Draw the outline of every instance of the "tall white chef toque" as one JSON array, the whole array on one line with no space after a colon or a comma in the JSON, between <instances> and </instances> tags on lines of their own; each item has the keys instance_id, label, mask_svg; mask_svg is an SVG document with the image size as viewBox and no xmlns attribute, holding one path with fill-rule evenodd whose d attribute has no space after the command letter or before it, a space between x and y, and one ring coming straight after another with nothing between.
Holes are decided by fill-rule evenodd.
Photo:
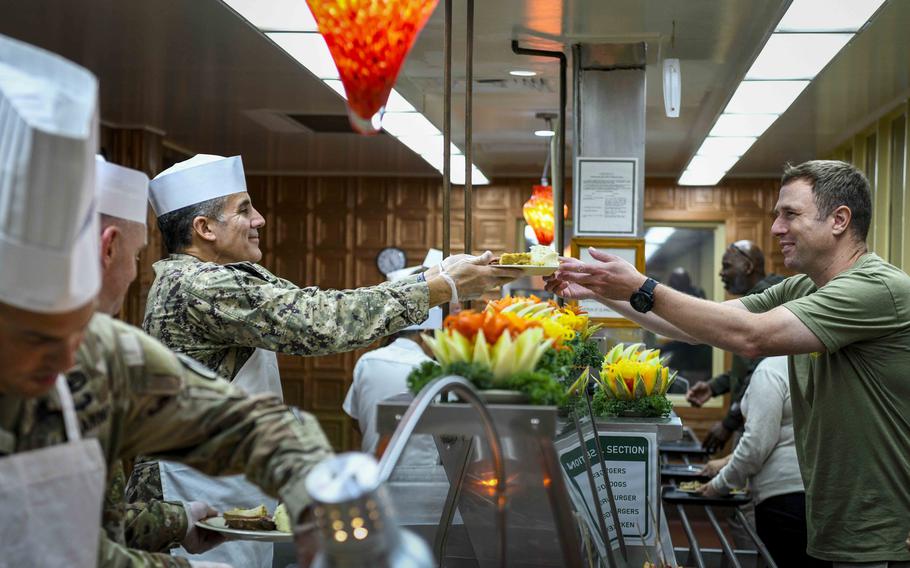
<instances>
[{"instance_id":1,"label":"tall white chef toque","mask_svg":"<svg viewBox=\"0 0 910 568\"><path fill-rule=\"evenodd\" d=\"M95 154L98 140L98 82L89 71L56 55L0 34L0 302L29 311L44 313L62 313L82 307L94 298L100 288L99 230L94 195Z\"/></svg>"},{"instance_id":2,"label":"tall white chef toque","mask_svg":"<svg viewBox=\"0 0 910 568\"><path fill-rule=\"evenodd\" d=\"M102 156L96 154L96 192L99 213L113 217L146 225L147 221L149 179L146 173L107 162Z\"/></svg>"},{"instance_id":3,"label":"tall white chef toque","mask_svg":"<svg viewBox=\"0 0 910 568\"><path fill-rule=\"evenodd\" d=\"M216 198L247 191L241 156L225 157L215 155L199 154L189 159L176 164L157 175L150 183L150 201L155 214L159 217L176 210Z\"/></svg>"}]
</instances>

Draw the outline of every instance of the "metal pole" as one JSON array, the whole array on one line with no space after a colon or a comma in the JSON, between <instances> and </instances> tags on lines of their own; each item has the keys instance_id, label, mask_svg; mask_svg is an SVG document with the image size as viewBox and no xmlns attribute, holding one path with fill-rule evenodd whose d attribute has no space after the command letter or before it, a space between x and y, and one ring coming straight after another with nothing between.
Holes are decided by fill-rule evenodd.
<instances>
[{"instance_id":1,"label":"metal pole","mask_svg":"<svg viewBox=\"0 0 910 568\"><path fill-rule=\"evenodd\" d=\"M686 564L691 563L691 557L694 556L694 560L697 568L706 568L706 564L702 555L701 550L684 508L681 504L676 504L677 511L679 515L683 528L689 542L689 558L687 558Z\"/></svg>"},{"instance_id":2,"label":"metal pole","mask_svg":"<svg viewBox=\"0 0 910 568\"><path fill-rule=\"evenodd\" d=\"M461 464L449 488L434 541L434 553L440 567L445 566L445 550L449 531L452 525L458 501L460 497L468 467L473 451L473 438L465 438L454 442L463 446L462 452L463 456L459 461Z\"/></svg>"},{"instance_id":3,"label":"metal pole","mask_svg":"<svg viewBox=\"0 0 910 568\"><path fill-rule=\"evenodd\" d=\"M771 556L768 550L763 542L752 527L749 521L742 512L741 507L735 507L735 513L743 528L754 542L759 553L765 561L768 568L777 568L777 565Z\"/></svg>"},{"instance_id":4,"label":"metal pole","mask_svg":"<svg viewBox=\"0 0 910 568\"><path fill-rule=\"evenodd\" d=\"M599 440L599 435L595 421L590 396L586 387L583 391L590 419L595 442L595 448L599 461L601 467L606 489L611 514L616 531L621 553L624 560L628 561L625 539L621 529L609 475L605 460Z\"/></svg>"},{"instance_id":5,"label":"metal pole","mask_svg":"<svg viewBox=\"0 0 910 568\"><path fill-rule=\"evenodd\" d=\"M443 224L442 228L443 234L443 257L448 257L451 253L450 247L451 241L451 184L450 180L451 170L451 121L452 73L451 69L452 61L452 0L444 0L445 15L444 32L444 111L443 124L444 152L443 175Z\"/></svg>"},{"instance_id":6,"label":"metal pole","mask_svg":"<svg viewBox=\"0 0 910 568\"><path fill-rule=\"evenodd\" d=\"M465 119L465 190L464 194L465 204L464 239L464 252L471 255L473 250L472 235L472 145L473 64L473 38L474 0L467 0L466 60L465 65L466 72Z\"/></svg>"},{"instance_id":7,"label":"metal pole","mask_svg":"<svg viewBox=\"0 0 910 568\"><path fill-rule=\"evenodd\" d=\"M559 109L557 120L557 142L559 148L554 161L553 182L554 214L554 228L557 253L561 255L565 247L563 224L563 218L565 183L565 152L566 148L565 131L566 100L567 94L566 78L567 58L564 52L523 48L519 47L517 40L513 40L511 44L513 53L518 54L554 58L558 58L560 65Z\"/></svg>"},{"instance_id":8,"label":"metal pole","mask_svg":"<svg viewBox=\"0 0 910 568\"><path fill-rule=\"evenodd\" d=\"M556 165L557 171L553 172L554 186L554 226L556 240L557 254L562 255L565 249L564 220L563 214L564 208L565 184L565 165L566 143L565 133L567 94L567 58L563 52L558 52L560 64L559 110L557 131L559 150L557 154L558 160Z\"/></svg>"},{"instance_id":9,"label":"metal pole","mask_svg":"<svg viewBox=\"0 0 910 568\"><path fill-rule=\"evenodd\" d=\"M729 542L726 538L721 527L718 522L711 506L705 505L704 509L712 526L716 533L720 543L723 553L729 560L733 568L741 568L741 565L737 558L733 549Z\"/></svg>"}]
</instances>

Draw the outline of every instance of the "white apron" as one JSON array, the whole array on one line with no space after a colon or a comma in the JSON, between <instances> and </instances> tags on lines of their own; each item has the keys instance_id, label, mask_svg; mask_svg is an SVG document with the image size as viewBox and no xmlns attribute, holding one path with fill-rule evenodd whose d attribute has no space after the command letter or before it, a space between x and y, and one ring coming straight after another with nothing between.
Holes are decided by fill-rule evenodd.
<instances>
[{"instance_id":1,"label":"white apron","mask_svg":"<svg viewBox=\"0 0 910 568\"><path fill-rule=\"evenodd\" d=\"M0 519L0 567L63 566L74 568L95 568L97 561L104 490L106 481L106 464L98 439L82 440L72 397L65 379L62 375L57 378L56 388L60 399L68 442L44 448L14 454L0 459L0 503L4 511Z\"/></svg>"},{"instance_id":2,"label":"white apron","mask_svg":"<svg viewBox=\"0 0 910 568\"><path fill-rule=\"evenodd\" d=\"M210 477L184 464L160 460L159 465L164 501L204 501L221 513L234 508L254 508L264 503L271 514L277 505L277 501L261 492L259 488L248 482L243 475L219 477ZM230 541L202 554L191 555L181 547L173 551L174 555L193 559L227 563L238 568L272 568L273 544L245 541ZM262 349L256 349L234 378L232 384L250 394L272 393L283 399L276 353Z\"/></svg>"}]
</instances>

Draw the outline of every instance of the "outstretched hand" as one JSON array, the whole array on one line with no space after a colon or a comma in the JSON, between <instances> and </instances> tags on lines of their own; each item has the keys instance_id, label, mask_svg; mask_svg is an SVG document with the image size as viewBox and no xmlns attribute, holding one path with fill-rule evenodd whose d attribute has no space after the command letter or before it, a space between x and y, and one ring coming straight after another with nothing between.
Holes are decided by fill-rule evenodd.
<instances>
[{"instance_id":1,"label":"outstretched hand","mask_svg":"<svg viewBox=\"0 0 910 568\"><path fill-rule=\"evenodd\" d=\"M499 287L514 280L523 274L520 269L508 268L502 268L490 264L494 258L490 251L486 251L479 256L465 259L454 264L446 270L453 280L457 287L458 295L461 300L468 300L478 298L484 293Z\"/></svg>"},{"instance_id":2,"label":"outstretched hand","mask_svg":"<svg viewBox=\"0 0 910 568\"><path fill-rule=\"evenodd\" d=\"M687 401L693 406L700 407L709 400L713 395L709 383L705 381L698 381L696 384L689 388L686 394Z\"/></svg>"},{"instance_id":3,"label":"outstretched hand","mask_svg":"<svg viewBox=\"0 0 910 568\"><path fill-rule=\"evenodd\" d=\"M632 265L620 257L590 248L589 252L594 261L585 263L576 259L560 258L560 268L547 281L547 289L563 297L568 298L565 294L582 296L569 299L585 299L601 297L616 300L627 300L646 280Z\"/></svg>"}]
</instances>

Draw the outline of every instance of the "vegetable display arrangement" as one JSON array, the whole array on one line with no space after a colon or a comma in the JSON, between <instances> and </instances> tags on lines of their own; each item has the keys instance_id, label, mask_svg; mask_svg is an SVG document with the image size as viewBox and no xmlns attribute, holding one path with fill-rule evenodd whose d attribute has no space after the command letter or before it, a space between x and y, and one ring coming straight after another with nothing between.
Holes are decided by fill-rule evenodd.
<instances>
[{"instance_id":1,"label":"vegetable display arrangement","mask_svg":"<svg viewBox=\"0 0 910 568\"><path fill-rule=\"evenodd\" d=\"M620 342L604 357L599 378L582 375L569 390L570 395L579 392L586 387L589 379L593 378L600 388L596 389L592 403L594 414L604 416L667 417L672 409L672 403L666 398L666 392L675 379L677 374L665 365L658 349L645 349L643 344L638 343L626 346Z\"/></svg>"},{"instance_id":2,"label":"vegetable display arrangement","mask_svg":"<svg viewBox=\"0 0 910 568\"><path fill-rule=\"evenodd\" d=\"M544 302L533 296L529 298L506 298L490 303L484 311L465 310L447 317L441 330L436 330L433 336L423 335L424 341L437 360L424 363L410 374L408 380L409 388L415 393L432 380L450 374L462 375L481 390L501 389L518 391L526 395L530 404L561 405L566 401L565 386L567 377L573 373L578 346L594 343L589 338L599 326L591 326L585 313L570 307L561 308L553 302Z\"/></svg>"}]
</instances>

